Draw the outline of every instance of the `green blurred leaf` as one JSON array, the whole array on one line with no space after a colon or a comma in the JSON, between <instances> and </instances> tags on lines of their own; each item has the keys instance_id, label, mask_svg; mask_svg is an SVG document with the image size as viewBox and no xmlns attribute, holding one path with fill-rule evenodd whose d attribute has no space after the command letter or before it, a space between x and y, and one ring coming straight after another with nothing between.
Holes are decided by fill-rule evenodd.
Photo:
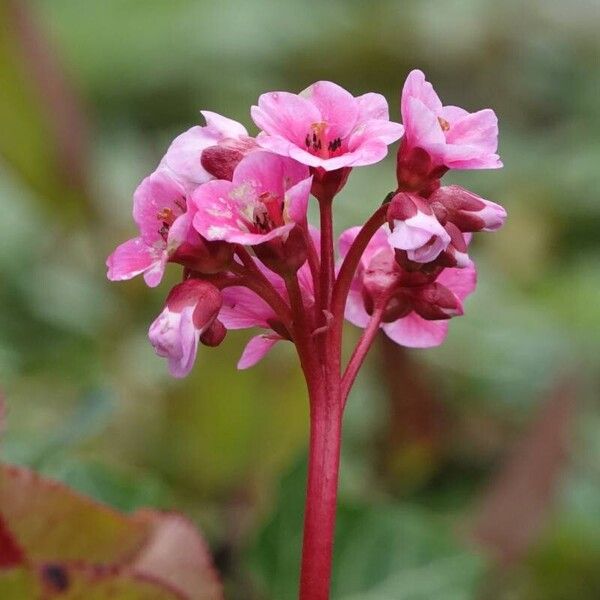
<instances>
[{"instance_id":1,"label":"green blurred leaf","mask_svg":"<svg viewBox=\"0 0 600 600\"><path fill-rule=\"evenodd\" d=\"M442 519L429 512L407 505L351 505L341 500L338 512L332 594L333 598L359 600L357 598L421 600L433 598L444 600L469 599L485 565L480 557L470 553L452 533ZM250 557L251 563L272 598L282 600L295 598L298 583L303 513L305 474L305 462L300 462L282 479L277 506L259 535ZM443 592L449 595L434 595Z\"/></svg>"}]
</instances>

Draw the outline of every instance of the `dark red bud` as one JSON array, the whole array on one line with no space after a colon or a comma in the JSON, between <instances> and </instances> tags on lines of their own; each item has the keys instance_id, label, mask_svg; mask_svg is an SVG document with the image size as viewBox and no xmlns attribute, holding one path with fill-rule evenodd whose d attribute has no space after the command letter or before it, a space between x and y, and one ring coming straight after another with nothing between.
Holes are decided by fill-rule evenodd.
<instances>
[{"instance_id":1,"label":"dark red bud","mask_svg":"<svg viewBox=\"0 0 600 600\"><path fill-rule=\"evenodd\" d=\"M462 303L456 295L446 287L438 282L434 282L414 291L413 304L414 310L423 318L429 320L439 320L448 319L454 316L458 316L463 314Z\"/></svg>"},{"instance_id":2,"label":"dark red bud","mask_svg":"<svg viewBox=\"0 0 600 600\"><path fill-rule=\"evenodd\" d=\"M244 152L237 148L232 148L221 145L217 145L206 148L202 153L201 158L202 167L215 178L232 181L233 173L239 163L245 156Z\"/></svg>"},{"instance_id":3,"label":"dark red bud","mask_svg":"<svg viewBox=\"0 0 600 600\"><path fill-rule=\"evenodd\" d=\"M193 271L205 274L213 274L221 272L227 269L230 264L233 257L233 246L227 242L221 241L208 241L198 235L198 239L193 244L185 242L179 246L171 260L180 264Z\"/></svg>"},{"instance_id":4,"label":"dark red bud","mask_svg":"<svg viewBox=\"0 0 600 600\"><path fill-rule=\"evenodd\" d=\"M299 226L295 226L289 233L286 239L276 238L253 247L256 255L269 269L278 274L283 276L295 274L298 270L307 260L307 248L303 233Z\"/></svg>"},{"instance_id":5,"label":"dark red bud","mask_svg":"<svg viewBox=\"0 0 600 600\"><path fill-rule=\"evenodd\" d=\"M350 167L345 167L332 171L327 171L321 167L311 167L310 171L313 178L311 192L319 201L327 201L333 199L334 196L339 193L346 183L352 168Z\"/></svg>"},{"instance_id":6,"label":"dark red bud","mask_svg":"<svg viewBox=\"0 0 600 600\"><path fill-rule=\"evenodd\" d=\"M363 274L363 284L365 292L371 297L376 304L379 297L389 296L390 290L394 288L399 280L400 274L400 270L394 256L391 252L379 252L372 259Z\"/></svg>"},{"instance_id":7,"label":"dark red bud","mask_svg":"<svg viewBox=\"0 0 600 600\"><path fill-rule=\"evenodd\" d=\"M227 334L227 330L223 324L216 318L211 325L204 332L200 337L200 341L203 345L211 347L215 347L221 344Z\"/></svg>"},{"instance_id":8,"label":"dark red bud","mask_svg":"<svg viewBox=\"0 0 600 600\"><path fill-rule=\"evenodd\" d=\"M397 220L404 221L416 215L419 209L416 200L416 196L403 192L399 192L394 195L389 204L387 214L387 218L391 226L393 225L393 221Z\"/></svg>"},{"instance_id":9,"label":"dark red bud","mask_svg":"<svg viewBox=\"0 0 600 600\"><path fill-rule=\"evenodd\" d=\"M200 330L215 319L221 307L222 301L220 290L211 283L199 279L191 278L173 287L166 300L166 305L168 309L174 312L180 312L189 307L194 307L193 318L194 323Z\"/></svg>"},{"instance_id":10,"label":"dark red bud","mask_svg":"<svg viewBox=\"0 0 600 600\"><path fill-rule=\"evenodd\" d=\"M435 167L432 164L430 155L422 148L409 148L405 140L403 140L400 146L397 158L397 164L396 171L399 190L416 192L424 197L428 197L440 185L439 180L449 169L443 165Z\"/></svg>"},{"instance_id":11,"label":"dark red bud","mask_svg":"<svg viewBox=\"0 0 600 600\"><path fill-rule=\"evenodd\" d=\"M484 220L477 213L481 211L485 208L485 204L479 197L458 185L442 186L432 194L430 198L431 202L445 207L448 220L453 222L462 232L472 232L479 231L485 228L486 224Z\"/></svg>"}]
</instances>

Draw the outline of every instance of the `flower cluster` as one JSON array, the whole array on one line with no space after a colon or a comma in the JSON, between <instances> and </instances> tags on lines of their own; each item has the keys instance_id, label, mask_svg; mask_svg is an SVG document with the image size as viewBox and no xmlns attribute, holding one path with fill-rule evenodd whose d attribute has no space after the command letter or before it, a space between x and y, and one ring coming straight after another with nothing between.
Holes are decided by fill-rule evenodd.
<instances>
[{"instance_id":1,"label":"flower cluster","mask_svg":"<svg viewBox=\"0 0 600 600\"><path fill-rule=\"evenodd\" d=\"M206 125L193 127L174 140L154 172L142 181L134 195L133 217L140 235L119 246L107 260L109 280L124 280L142 274L149 287L159 285L168 262L183 266L183 280L169 293L164 310L150 327L150 340L158 355L166 357L173 376L185 376L193 366L199 344L220 345L228 329L259 328L264 331L249 342L238 364L240 369L255 365L278 340L295 342L304 368L310 361L310 345L321 339L334 339L344 317L359 327L383 330L392 340L409 347L427 347L443 342L449 318L463 314L463 300L475 287L475 268L467 253L472 232L498 230L506 216L504 208L456 185L441 186L441 177L450 169L500 168L497 150L497 118L491 109L471 113L454 106L444 106L421 71L412 71L407 78L401 97L402 124L390 121L385 97L372 92L356 97L332 82L317 82L299 94L273 92L262 95L250 113L260 132L253 138L242 124L204 110ZM334 196L340 192L353 168L379 162L387 155L389 145L399 140L396 187L363 226L346 230L339 239L339 259L335 268L330 210ZM307 224L307 209L311 193L319 202L322 218L320 231Z\"/></svg>"}]
</instances>

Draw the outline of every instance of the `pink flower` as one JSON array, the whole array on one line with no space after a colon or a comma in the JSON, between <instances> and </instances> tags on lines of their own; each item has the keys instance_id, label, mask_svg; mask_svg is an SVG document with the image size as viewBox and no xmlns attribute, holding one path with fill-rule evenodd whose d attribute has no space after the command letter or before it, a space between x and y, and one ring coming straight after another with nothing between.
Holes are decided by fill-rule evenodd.
<instances>
[{"instance_id":1,"label":"pink flower","mask_svg":"<svg viewBox=\"0 0 600 600\"><path fill-rule=\"evenodd\" d=\"M349 293L345 314L346 318L358 327L367 327L376 298L384 296L389 298L381 327L390 338L400 345L424 348L441 344L447 334L447 319L463 314L462 301L475 289L476 273L473 263L462 269L440 267L429 274L405 271L395 260L395 252L389 242L389 232L387 227L382 227L374 236L364 252ZM361 228L356 227L345 231L339 239L340 254L344 257Z\"/></svg>"},{"instance_id":2,"label":"pink flower","mask_svg":"<svg viewBox=\"0 0 600 600\"><path fill-rule=\"evenodd\" d=\"M189 279L174 287L167 298L165 308L149 328L149 339L158 355L168 359L169 370L174 377L185 377L190 371L195 361L199 340L206 331L211 339L210 330L213 325L217 323L217 330L222 330L222 326L216 319L221 307L221 295L218 289L210 283L195 279Z\"/></svg>"},{"instance_id":3,"label":"pink flower","mask_svg":"<svg viewBox=\"0 0 600 600\"><path fill-rule=\"evenodd\" d=\"M147 284L152 287L157 286L161 281L167 261L171 258L179 246L191 237L199 237L191 228L191 215L186 212L186 195L184 187L166 170L159 169L142 181L134 194L133 216L141 235L122 244L107 258L108 278L113 281L126 280L142 273Z\"/></svg>"},{"instance_id":4,"label":"pink flower","mask_svg":"<svg viewBox=\"0 0 600 600\"><path fill-rule=\"evenodd\" d=\"M254 122L263 130L257 137L258 144L271 152L292 158L311 167L320 167L327 171L348 167L373 164L383 159L387 154L387 146L400 138L403 133L403 126L389 121L388 107L385 98L379 94L369 93L356 97L336 84L326 81L321 81L312 85L298 95L286 92L273 92L261 95L257 106L253 106L251 112Z\"/></svg>"},{"instance_id":5,"label":"pink flower","mask_svg":"<svg viewBox=\"0 0 600 600\"><path fill-rule=\"evenodd\" d=\"M419 164L417 170L422 171L424 159L421 155L423 150L427 153L431 168L442 167L457 169L501 168L502 164L497 154L498 136L497 118L493 110L485 109L472 113L455 106L444 106L431 85L420 70L414 70L409 73L402 92L401 110L405 133L399 156L399 179L411 179L401 173L402 168L410 172L410 164Z\"/></svg>"},{"instance_id":6,"label":"pink flower","mask_svg":"<svg viewBox=\"0 0 600 600\"><path fill-rule=\"evenodd\" d=\"M206 126L194 126L174 139L158 167L166 168L189 192L197 186L217 177L222 178L232 170L231 163L237 162L256 147L254 139L249 136L244 126L237 122L210 111L200 111L206 121ZM204 158L203 153L210 148L208 156ZM220 148L219 154L213 151Z\"/></svg>"},{"instance_id":7,"label":"pink flower","mask_svg":"<svg viewBox=\"0 0 600 600\"><path fill-rule=\"evenodd\" d=\"M442 186L430 195L428 200L433 211L441 222L452 221L462 232L495 231L503 225L507 215L503 207L493 202L482 198L458 185Z\"/></svg>"},{"instance_id":8,"label":"pink flower","mask_svg":"<svg viewBox=\"0 0 600 600\"><path fill-rule=\"evenodd\" d=\"M193 223L198 232L208 240L224 240L228 242L252 245L261 244L275 238L285 238L295 224L305 220L312 179L309 175L307 167L291 159L266 152L254 152L242 160L236 168L231 182L222 180L209 182L197 188L191 198L197 210Z\"/></svg>"},{"instance_id":9,"label":"pink flower","mask_svg":"<svg viewBox=\"0 0 600 600\"><path fill-rule=\"evenodd\" d=\"M406 251L408 259L420 263L427 263L432 261L447 248L450 242L450 236L438 220L426 200L413 194L399 192L391 200L388 211L388 219L391 229L389 240L390 245L397 249Z\"/></svg>"}]
</instances>

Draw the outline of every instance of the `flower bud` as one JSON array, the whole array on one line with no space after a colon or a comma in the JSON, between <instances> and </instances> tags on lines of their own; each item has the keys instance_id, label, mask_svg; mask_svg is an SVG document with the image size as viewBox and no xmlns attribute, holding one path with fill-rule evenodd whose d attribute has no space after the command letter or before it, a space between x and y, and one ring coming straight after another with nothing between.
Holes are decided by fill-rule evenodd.
<instances>
[{"instance_id":1,"label":"flower bud","mask_svg":"<svg viewBox=\"0 0 600 600\"><path fill-rule=\"evenodd\" d=\"M252 138L246 137L242 137L238 139L228 138L215 145L207 147L202 151L201 158L201 165L209 174L218 179L231 181L233 177L233 172L241 160L249 153L256 148L256 143Z\"/></svg>"},{"instance_id":2,"label":"flower bud","mask_svg":"<svg viewBox=\"0 0 600 600\"><path fill-rule=\"evenodd\" d=\"M448 319L455 316L461 316L463 312L462 302L454 293L445 286L437 282L435 282L419 288L415 289L413 297L413 308L420 316L427 320L437 320Z\"/></svg>"},{"instance_id":3,"label":"flower bud","mask_svg":"<svg viewBox=\"0 0 600 600\"><path fill-rule=\"evenodd\" d=\"M216 318L213 323L208 327L205 332L201 334L200 341L203 345L211 347L215 347L221 344L227 334L227 330L223 324Z\"/></svg>"},{"instance_id":4,"label":"flower bud","mask_svg":"<svg viewBox=\"0 0 600 600\"><path fill-rule=\"evenodd\" d=\"M433 261L448 245L450 241L450 236L441 225L425 200L413 194L399 192L392 199L389 205L387 216L392 231L389 236L389 242L394 248L406 251L409 260L420 263L427 263Z\"/></svg>"},{"instance_id":5,"label":"flower bud","mask_svg":"<svg viewBox=\"0 0 600 600\"><path fill-rule=\"evenodd\" d=\"M502 206L482 198L457 185L451 185L438 188L429 198L433 210L436 215L455 224L462 232L495 231L503 225L506 218L506 211Z\"/></svg>"},{"instance_id":6,"label":"flower bud","mask_svg":"<svg viewBox=\"0 0 600 600\"><path fill-rule=\"evenodd\" d=\"M173 287L166 300L166 305L162 312L152 324L149 330L149 339L158 355L168 359L169 370L174 377L183 377L188 374L192 367L196 356L199 339L213 324L220 310L222 301L220 291L213 284L197 279L189 279Z\"/></svg>"},{"instance_id":7,"label":"flower bud","mask_svg":"<svg viewBox=\"0 0 600 600\"><path fill-rule=\"evenodd\" d=\"M232 259L233 255L233 247L230 243L222 241L208 241L197 233L194 240L183 242L176 251L172 258L172 260L193 271L204 274L214 274L226 270Z\"/></svg>"},{"instance_id":8,"label":"flower bud","mask_svg":"<svg viewBox=\"0 0 600 600\"><path fill-rule=\"evenodd\" d=\"M255 254L260 261L272 271L282 276L295 274L307 259L307 249L304 235L299 227L295 226L288 234L286 238L276 238L255 246L254 247Z\"/></svg>"}]
</instances>

